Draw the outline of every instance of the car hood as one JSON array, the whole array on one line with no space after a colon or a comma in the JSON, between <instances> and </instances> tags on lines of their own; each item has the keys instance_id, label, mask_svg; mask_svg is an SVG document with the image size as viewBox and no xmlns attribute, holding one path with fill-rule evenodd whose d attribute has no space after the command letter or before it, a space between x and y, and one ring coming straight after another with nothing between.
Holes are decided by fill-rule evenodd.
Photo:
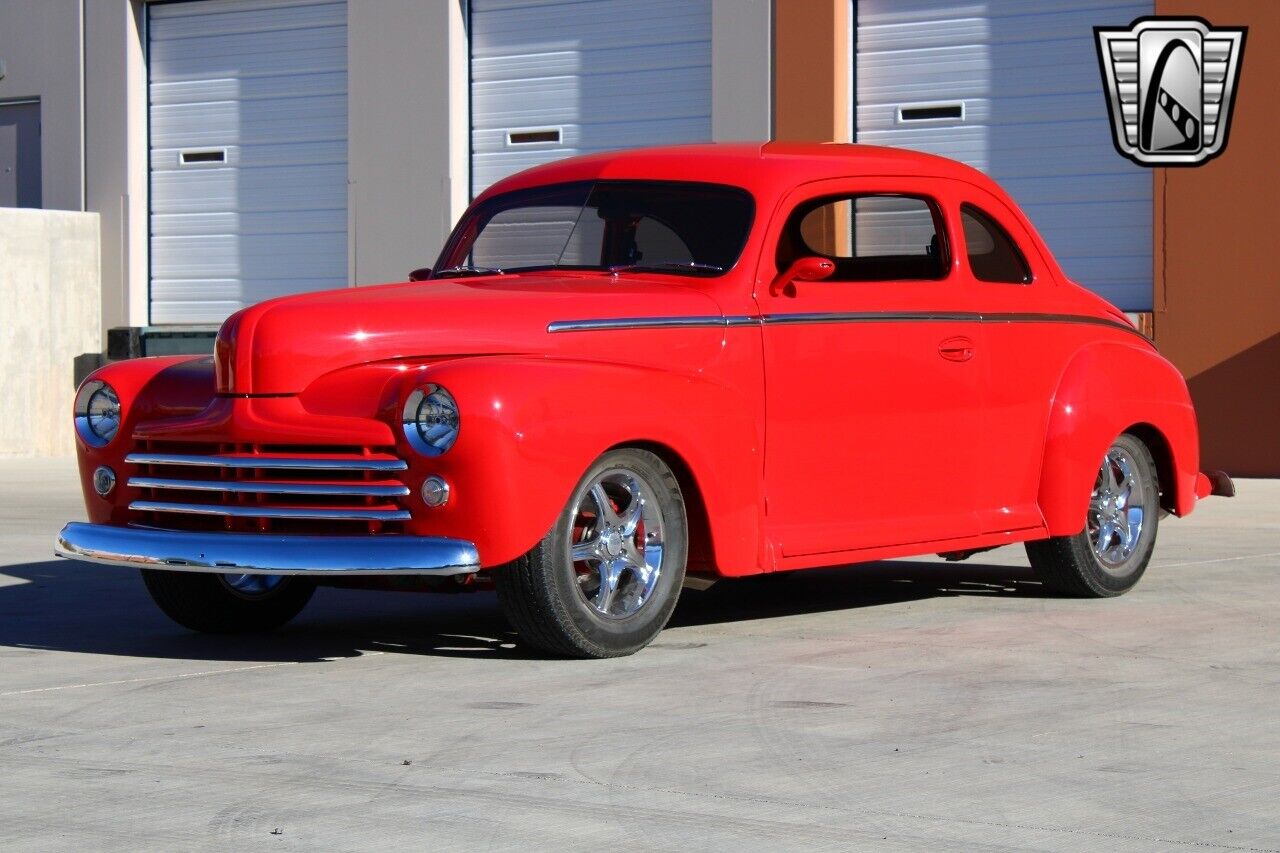
<instances>
[{"instance_id":1,"label":"car hood","mask_svg":"<svg viewBox=\"0 0 1280 853\"><path fill-rule=\"evenodd\" d=\"M340 368L382 360L511 353L570 354L582 348L583 335L547 333L549 323L567 320L722 315L717 302L696 287L628 276L536 275L454 279L353 288L292 296L261 303L232 315L220 329L215 348L217 390L225 394L272 395L298 393L319 376Z\"/></svg>"}]
</instances>

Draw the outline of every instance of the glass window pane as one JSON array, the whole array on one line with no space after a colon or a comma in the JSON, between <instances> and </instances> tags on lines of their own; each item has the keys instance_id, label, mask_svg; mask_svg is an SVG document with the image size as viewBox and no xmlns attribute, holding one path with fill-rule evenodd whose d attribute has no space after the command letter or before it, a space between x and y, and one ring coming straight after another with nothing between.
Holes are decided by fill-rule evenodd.
<instances>
[{"instance_id":1,"label":"glass window pane","mask_svg":"<svg viewBox=\"0 0 1280 853\"><path fill-rule=\"evenodd\" d=\"M961 208L961 219L969 264L974 276L980 280L995 283L1025 284L1031 281L1030 271L1024 257L1008 234L990 217L972 205L964 204Z\"/></svg>"},{"instance_id":2,"label":"glass window pane","mask_svg":"<svg viewBox=\"0 0 1280 853\"><path fill-rule=\"evenodd\" d=\"M938 234L937 224L940 220L935 203L920 197L886 194L823 199L800 205L785 228L779 245L778 264L780 270L802 256L820 256L836 261L836 271L829 281L931 280L943 278L946 273L945 248Z\"/></svg>"}]
</instances>

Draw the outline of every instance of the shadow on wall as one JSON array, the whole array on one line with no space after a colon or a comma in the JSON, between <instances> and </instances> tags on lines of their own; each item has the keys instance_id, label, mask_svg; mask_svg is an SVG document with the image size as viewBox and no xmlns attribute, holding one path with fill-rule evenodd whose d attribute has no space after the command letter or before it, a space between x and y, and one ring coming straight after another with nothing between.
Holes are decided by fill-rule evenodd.
<instances>
[{"instance_id":1,"label":"shadow on wall","mask_svg":"<svg viewBox=\"0 0 1280 853\"><path fill-rule=\"evenodd\" d=\"M271 636L218 636L193 634L169 621L150 600L138 575L129 570L61 560L0 567L0 574L21 582L0 588L0 648L50 650L105 655L200 661L315 662L376 652L487 658L537 657L518 647L491 591L455 595L322 589L295 622ZM951 596L1040 597L1043 589L1026 568L896 561L854 567L767 575L720 583L705 591L685 590L669 626L675 628L797 616ZM676 631L657 638L655 647L692 648L706 643L687 641Z\"/></svg>"},{"instance_id":2,"label":"shadow on wall","mask_svg":"<svg viewBox=\"0 0 1280 853\"><path fill-rule=\"evenodd\" d=\"M1280 440L1277 436L1277 414L1280 410L1280 392L1277 388L1277 372L1280 368L1280 333L1187 380L1200 425L1202 468L1219 468L1234 476L1276 476L1280 469Z\"/></svg>"}]
</instances>

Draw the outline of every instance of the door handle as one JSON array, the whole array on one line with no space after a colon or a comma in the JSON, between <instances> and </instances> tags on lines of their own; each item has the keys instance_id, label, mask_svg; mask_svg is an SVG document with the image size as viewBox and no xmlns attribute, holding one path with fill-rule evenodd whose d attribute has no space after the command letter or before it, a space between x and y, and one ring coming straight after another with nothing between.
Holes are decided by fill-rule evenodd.
<instances>
[{"instance_id":1,"label":"door handle","mask_svg":"<svg viewBox=\"0 0 1280 853\"><path fill-rule=\"evenodd\" d=\"M972 359L975 353L975 346L972 340L963 336L957 336L943 340L939 345L939 353L945 359L957 362L964 362Z\"/></svg>"}]
</instances>

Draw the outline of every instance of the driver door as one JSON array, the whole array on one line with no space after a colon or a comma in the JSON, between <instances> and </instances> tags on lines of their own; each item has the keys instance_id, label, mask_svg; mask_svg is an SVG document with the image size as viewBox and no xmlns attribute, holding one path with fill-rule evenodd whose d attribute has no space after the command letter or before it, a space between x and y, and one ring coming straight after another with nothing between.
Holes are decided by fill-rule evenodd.
<instances>
[{"instance_id":1,"label":"driver door","mask_svg":"<svg viewBox=\"0 0 1280 853\"><path fill-rule=\"evenodd\" d=\"M979 534L978 512L981 435L983 340L971 286L959 276L953 247L962 246L942 212L949 207L938 195L945 182L905 179L824 181L801 188L781 207L781 221L763 258L757 302L763 321L766 392L766 524L780 567L828 564L859 550L954 539ZM802 281L773 294L768 283L796 258L816 255L833 260L836 273L824 281Z\"/></svg>"}]
</instances>

